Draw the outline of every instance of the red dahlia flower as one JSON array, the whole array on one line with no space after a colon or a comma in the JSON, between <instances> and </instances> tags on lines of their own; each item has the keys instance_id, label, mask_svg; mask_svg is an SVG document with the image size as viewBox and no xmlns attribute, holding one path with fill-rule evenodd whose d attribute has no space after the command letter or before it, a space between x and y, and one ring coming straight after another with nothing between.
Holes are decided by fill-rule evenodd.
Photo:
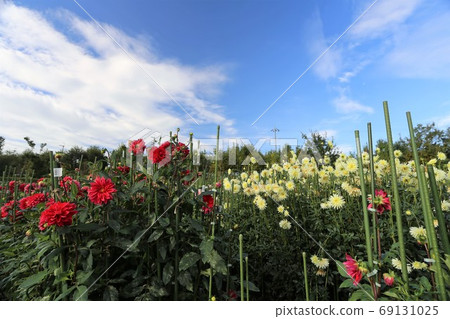
<instances>
[{"instance_id":1,"label":"red dahlia flower","mask_svg":"<svg viewBox=\"0 0 450 319\"><path fill-rule=\"evenodd\" d=\"M37 184L39 188L44 187L46 186L45 182L45 178L40 178L39 180L38 178Z\"/></svg>"},{"instance_id":2,"label":"red dahlia flower","mask_svg":"<svg viewBox=\"0 0 450 319\"><path fill-rule=\"evenodd\" d=\"M345 265L347 273L351 278L352 276L353 284L354 286L358 285L361 279L363 274L357 261L352 258L351 256L346 253L346 257L347 261L342 263Z\"/></svg>"},{"instance_id":3,"label":"red dahlia flower","mask_svg":"<svg viewBox=\"0 0 450 319\"><path fill-rule=\"evenodd\" d=\"M40 218L39 227L40 230L44 230L48 227L54 225L61 227L64 226L68 226L72 224L72 216L78 213L76 210L76 205L72 203L68 202L56 202L51 204L47 209L43 211Z\"/></svg>"},{"instance_id":4,"label":"red dahlia flower","mask_svg":"<svg viewBox=\"0 0 450 319\"><path fill-rule=\"evenodd\" d=\"M129 152L135 155L139 154L143 154L146 147L145 143L142 138L131 142L129 148Z\"/></svg>"},{"instance_id":5,"label":"red dahlia flower","mask_svg":"<svg viewBox=\"0 0 450 319\"><path fill-rule=\"evenodd\" d=\"M183 158L187 157L189 154L189 148L183 143L179 142L177 146L176 147L176 151L181 153L183 154Z\"/></svg>"},{"instance_id":6,"label":"red dahlia flower","mask_svg":"<svg viewBox=\"0 0 450 319\"><path fill-rule=\"evenodd\" d=\"M1 209L1 219L6 218L9 216L11 221L13 220L14 202L14 200L11 200L3 205ZM17 219L19 219L23 217L23 213L19 211L16 208L15 217ZM18 203L15 204L18 205Z\"/></svg>"},{"instance_id":7,"label":"red dahlia flower","mask_svg":"<svg viewBox=\"0 0 450 319\"><path fill-rule=\"evenodd\" d=\"M230 290L228 291L228 295L230 299L231 300L235 300L237 299L237 295L235 291L234 290Z\"/></svg>"},{"instance_id":8,"label":"red dahlia flower","mask_svg":"<svg viewBox=\"0 0 450 319\"><path fill-rule=\"evenodd\" d=\"M214 199L212 195L204 195L203 197L203 201L206 205L202 207L203 212L204 214L208 214L212 212L214 205Z\"/></svg>"},{"instance_id":9,"label":"red dahlia flower","mask_svg":"<svg viewBox=\"0 0 450 319\"><path fill-rule=\"evenodd\" d=\"M22 210L24 210L32 208L41 203L46 201L46 195L41 193L36 193L36 194L23 198L19 201L19 208Z\"/></svg>"},{"instance_id":10,"label":"red dahlia flower","mask_svg":"<svg viewBox=\"0 0 450 319\"><path fill-rule=\"evenodd\" d=\"M163 165L167 164L170 160L169 148L170 144L169 142L164 143L158 147L152 147L149 152L148 159L154 164L158 164Z\"/></svg>"},{"instance_id":11,"label":"red dahlia flower","mask_svg":"<svg viewBox=\"0 0 450 319\"><path fill-rule=\"evenodd\" d=\"M60 182L61 189L62 187L66 193L67 192L71 191L71 185L74 184L76 185L78 191L79 191L81 187L80 183L76 180L69 176L65 176Z\"/></svg>"},{"instance_id":12,"label":"red dahlia flower","mask_svg":"<svg viewBox=\"0 0 450 319\"><path fill-rule=\"evenodd\" d=\"M373 201L373 205L371 202L368 206L368 209L372 209L374 205L376 207L375 208L378 214L382 214L385 210L391 211L391 205L389 197L388 197L386 192L382 190L376 190L375 193L375 197ZM369 201L371 201L371 196L369 196Z\"/></svg>"},{"instance_id":13,"label":"red dahlia flower","mask_svg":"<svg viewBox=\"0 0 450 319\"><path fill-rule=\"evenodd\" d=\"M113 194L117 192L114 184L111 179L107 179L103 177L97 177L94 182L92 182L88 191L88 196L91 202L98 205L106 204L113 199Z\"/></svg>"},{"instance_id":14,"label":"red dahlia flower","mask_svg":"<svg viewBox=\"0 0 450 319\"><path fill-rule=\"evenodd\" d=\"M130 171L130 167L129 167L125 165L121 166L117 166L116 169L122 173L124 174L128 174Z\"/></svg>"},{"instance_id":15,"label":"red dahlia flower","mask_svg":"<svg viewBox=\"0 0 450 319\"><path fill-rule=\"evenodd\" d=\"M11 194L14 193L15 189L15 183L17 182L13 181L10 181L9 184L9 191Z\"/></svg>"},{"instance_id":16,"label":"red dahlia flower","mask_svg":"<svg viewBox=\"0 0 450 319\"><path fill-rule=\"evenodd\" d=\"M32 183L30 184L26 184L25 189L24 187L24 191L26 194L30 194L37 188L37 184L36 183Z\"/></svg>"}]
</instances>

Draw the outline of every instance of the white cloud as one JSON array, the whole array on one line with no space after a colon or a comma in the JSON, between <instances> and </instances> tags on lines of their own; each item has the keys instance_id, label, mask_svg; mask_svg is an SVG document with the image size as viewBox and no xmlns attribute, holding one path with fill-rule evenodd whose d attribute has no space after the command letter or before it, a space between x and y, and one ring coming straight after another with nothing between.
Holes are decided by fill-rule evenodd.
<instances>
[{"instance_id":1,"label":"white cloud","mask_svg":"<svg viewBox=\"0 0 450 319\"><path fill-rule=\"evenodd\" d=\"M351 37L367 40L369 38L373 38L381 36L385 37L389 33L395 32L419 6L423 0L379 0L362 18L349 32ZM374 1L371 0L364 3L365 8Z\"/></svg>"},{"instance_id":2,"label":"white cloud","mask_svg":"<svg viewBox=\"0 0 450 319\"><path fill-rule=\"evenodd\" d=\"M437 127L443 129L448 129L446 128L450 127L450 114L447 114L442 117L438 118L436 118L433 120L436 124Z\"/></svg>"},{"instance_id":3,"label":"white cloud","mask_svg":"<svg viewBox=\"0 0 450 319\"><path fill-rule=\"evenodd\" d=\"M396 76L411 78L417 78L450 79L450 13L448 9L447 12L443 12L437 13L431 16L426 20L416 24L403 33L398 35L392 48L387 55L381 62L381 64L387 72Z\"/></svg>"},{"instance_id":4,"label":"white cloud","mask_svg":"<svg viewBox=\"0 0 450 319\"><path fill-rule=\"evenodd\" d=\"M354 146L347 144L343 144L341 145L337 145L337 147L336 147L338 151L343 153L348 154L352 152L355 152L355 146Z\"/></svg>"},{"instance_id":5,"label":"white cloud","mask_svg":"<svg viewBox=\"0 0 450 319\"><path fill-rule=\"evenodd\" d=\"M344 95L342 95L337 98L333 100L333 103L337 112L346 114L359 112L368 113L372 113L374 112L373 108L362 104L357 101L353 100L348 97Z\"/></svg>"},{"instance_id":6,"label":"white cloud","mask_svg":"<svg viewBox=\"0 0 450 319\"><path fill-rule=\"evenodd\" d=\"M320 135L329 139L331 138L335 138L336 137L338 133L337 130L331 129L327 129L325 130L319 130L317 131Z\"/></svg>"},{"instance_id":7,"label":"white cloud","mask_svg":"<svg viewBox=\"0 0 450 319\"><path fill-rule=\"evenodd\" d=\"M165 133L178 127L186 130L194 125L192 120L128 57L93 23L82 20L66 11L59 11L55 16L70 29L71 37L61 32L41 13L0 0L0 108L2 115L2 130L0 134L5 137L8 148L19 147L21 137L29 136L38 143L45 142L54 148L63 143L67 147L75 145L98 145L114 147L128 137L146 127ZM182 64L172 60L164 60L153 53L148 42L141 42L139 38L129 36L110 25L103 25L107 30L134 58L150 74L201 124L220 123L225 131L234 131L233 122L224 116L223 106L214 103L214 99L227 78L222 67L216 66L198 68Z\"/></svg>"},{"instance_id":8,"label":"white cloud","mask_svg":"<svg viewBox=\"0 0 450 319\"><path fill-rule=\"evenodd\" d=\"M335 39L327 39L324 34L322 20L318 11L316 10L313 14L311 19L306 23L308 34L306 35L308 40L308 48L312 56L315 59L323 53ZM325 53L312 69L317 76L322 79L327 79L336 77L341 70L342 60L341 52L338 46L335 46Z\"/></svg>"}]
</instances>

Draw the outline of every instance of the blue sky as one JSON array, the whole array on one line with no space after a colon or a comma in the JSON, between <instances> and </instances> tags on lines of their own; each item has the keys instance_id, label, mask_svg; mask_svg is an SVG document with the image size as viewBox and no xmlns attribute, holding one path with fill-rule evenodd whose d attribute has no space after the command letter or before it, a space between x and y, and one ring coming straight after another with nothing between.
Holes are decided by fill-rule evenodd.
<instances>
[{"instance_id":1,"label":"blue sky","mask_svg":"<svg viewBox=\"0 0 450 319\"><path fill-rule=\"evenodd\" d=\"M318 56L350 26L374 1L217 0L117 1L108 0L78 1L102 26L102 31L73 0L11 1L0 0L0 109L3 117L0 135L5 137L7 149L23 150L26 146L23 136L29 136L38 143L47 142L50 149L80 145L99 145L113 148L141 129L148 128L165 134L180 127L185 138L191 130L199 138L214 137L217 123L221 125L223 137L245 137L256 143L258 139L272 136L271 129L277 126L279 138L300 139L300 132L318 131L327 133L346 152L354 149L354 130L359 128L365 140L367 122L372 122L375 139L385 138L382 100L389 100L394 138L407 135L405 111L411 111L415 123L429 123L433 121L442 129L450 126L450 3L445 0L378 0L355 25L262 117L252 125L265 109L303 73Z\"/></svg>"}]
</instances>

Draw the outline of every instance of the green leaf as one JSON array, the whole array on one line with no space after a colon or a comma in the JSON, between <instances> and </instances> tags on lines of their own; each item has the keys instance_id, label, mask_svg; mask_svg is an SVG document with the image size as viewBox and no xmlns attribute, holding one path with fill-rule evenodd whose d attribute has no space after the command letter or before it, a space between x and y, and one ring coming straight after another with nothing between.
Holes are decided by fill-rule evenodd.
<instances>
[{"instance_id":1,"label":"green leaf","mask_svg":"<svg viewBox=\"0 0 450 319\"><path fill-rule=\"evenodd\" d=\"M95 270L93 270L87 272L81 271L77 272L77 283L78 285L83 284L87 281L94 271Z\"/></svg>"},{"instance_id":2,"label":"green leaf","mask_svg":"<svg viewBox=\"0 0 450 319\"><path fill-rule=\"evenodd\" d=\"M151 242L155 241L159 239L163 233L163 230L155 230L149 237L147 241L150 242Z\"/></svg>"},{"instance_id":3,"label":"green leaf","mask_svg":"<svg viewBox=\"0 0 450 319\"><path fill-rule=\"evenodd\" d=\"M354 287L353 282L353 280L351 279L346 279L344 282L343 281L339 287L340 288L345 288Z\"/></svg>"},{"instance_id":4,"label":"green leaf","mask_svg":"<svg viewBox=\"0 0 450 319\"><path fill-rule=\"evenodd\" d=\"M173 274L174 269L173 265L168 263L169 264L166 264L163 270L162 280L165 285L169 283Z\"/></svg>"},{"instance_id":5,"label":"green leaf","mask_svg":"<svg viewBox=\"0 0 450 319\"><path fill-rule=\"evenodd\" d=\"M42 271L35 274L25 279L23 283L18 287L22 289L27 289L37 284L41 283L48 274L48 273L47 269L46 271Z\"/></svg>"},{"instance_id":6,"label":"green leaf","mask_svg":"<svg viewBox=\"0 0 450 319\"><path fill-rule=\"evenodd\" d=\"M220 256L216 250L213 250L211 254L211 258L209 261L211 267L219 273L221 273L225 275L227 274L227 268L225 262L221 256Z\"/></svg>"},{"instance_id":7,"label":"green leaf","mask_svg":"<svg viewBox=\"0 0 450 319\"><path fill-rule=\"evenodd\" d=\"M197 263L197 261L201 259L201 256L198 254L194 252L189 252L182 257L179 263L179 270L181 271L186 270L192 266L193 265Z\"/></svg>"},{"instance_id":8,"label":"green leaf","mask_svg":"<svg viewBox=\"0 0 450 319\"><path fill-rule=\"evenodd\" d=\"M165 260L167 255L167 249L166 245L161 245L159 248L159 252L161 256L162 260Z\"/></svg>"},{"instance_id":9,"label":"green leaf","mask_svg":"<svg viewBox=\"0 0 450 319\"><path fill-rule=\"evenodd\" d=\"M134 184L133 185L130 189L130 195L133 195L138 192L143 190L145 186L145 179Z\"/></svg>"},{"instance_id":10,"label":"green leaf","mask_svg":"<svg viewBox=\"0 0 450 319\"><path fill-rule=\"evenodd\" d=\"M213 239L212 241L209 237L208 239L204 239L201 243L199 247L202 257L202 261L205 263L209 262L210 258L211 260L211 255L213 248Z\"/></svg>"},{"instance_id":11,"label":"green leaf","mask_svg":"<svg viewBox=\"0 0 450 319\"><path fill-rule=\"evenodd\" d=\"M340 275L344 277L345 278L352 278L347 274L345 265L341 262L340 261L336 261L338 272L339 270Z\"/></svg>"},{"instance_id":12,"label":"green leaf","mask_svg":"<svg viewBox=\"0 0 450 319\"><path fill-rule=\"evenodd\" d=\"M178 277L178 279L179 283L189 291L193 292L193 283L191 274L187 271L183 271L185 272L180 273Z\"/></svg>"},{"instance_id":13,"label":"green leaf","mask_svg":"<svg viewBox=\"0 0 450 319\"><path fill-rule=\"evenodd\" d=\"M193 219L191 219L190 224L191 224L191 228L196 231L199 232L203 232L204 230L204 228L201 222L197 220Z\"/></svg>"},{"instance_id":14,"label":"green leaf","mask_svg":"<svg viewBox=\"0 0 450 319\"><path fill-rule=\"evenodd\" d=\"M431 285L429 281L426 277L422 276L419 280L420 284L428 291L430 291L432 286Z\"/></svg>"},{"instance_id":15,"label":"green leaf","mask_svg":"<svg viewBox=\"0 0 450 319\"><path fill-rule=\"evenodd\" d=\"M115 220L111 219L106 223L114 230L114 231L119 232L121 227L119 222Z\"/></svg>"},{"instance_id":16,"label":"green leaf","mask_svg":"<svg viewBox=\"0 0 450 319\"><path fill-rule=\"evenodd\" d=\"M92 269L93 263L93 256L92 251L90 251L88 256L86 260L86 270L88 270Z\"/></svg>"},{"instance_id":17,"label":"green leaf","mask_svg":"<svg viewBox=\"0 0 450 319\"><path fill-rule=\"evenodd\" d=\"M165 218L160 218L158 221L161 226L165 228L165 227L169 226L170 222L170 219L167 217L163 217Z\"/></svg>"},{"instance_id":18,"label":"green leaf","mask_svg":"<svg viewBox=\"0 0 450 319\"><path fill-rule=\"evenodd\" d=\"M366 295L365 291L361 290L357 290L354 292L353 293L349 299L349 301L354 301L363 300L364 296Z\"/></svg>"},{"instance_id":19,"label":"green leaf","mask_svg":"<svg viewBox=\"0 0 450 319\"><path fill-rule=\"evenodd\" d=\"M144 236L143 234L146 233L147 229L144 229L140 231L135 235L134 240L134 246L137 246Z\"/></svg>"},{"instance_id":20,"label":"green leaf","mask_svg":"<svg viewBox=\"0 0 450 319\"><path fill-rule=\"evenodd\" d=\"M81 286L77 286L77 290L75 292L73 296L73 300L76 301L87 301L88 299L87 287L83 285Z\"/></svg>"},{"instance_id":21,"label":"green leaf","mask_svg":"<svg viewBox=\"0 0 450 319\"><path fill-rule=\"evenodd\" d=\"M169 295L166 289L165 288L154 285L153 285L149 288L149 292L152 296L156 297L160 297L167 296Z\"/></svg>"},{"instance_id":22,"label":"green leaf","mask_svg":"<svg viewBox=\"0 0 450 319\"><path fill-rule=\"evenodd\" d=\"M75 229L84 232L89 232L93 231L98 230L101 226L95 223L88 223L86 224L80 224L76 226L72 227Z\"/></svg>"},{"instance_id":23,"label":"green leaf","mask_svg":"<svg viewBox=\"0 0 450 319\"><path fill-rule=\"evenodd\" d=\"M74 290L75 290L76 286L73 286L71 287L67 290L60 294L55 300L56 301L58 301L64 298L68 295Z\"/></svg>"},{"instance_id":24,"label":"green leaf","mask_svg":"<svg viewBox=\"0 0 450 319\"><path fill-rule=\"evenodd\" d=\"M259 288L253 283L250 281L248 281L248 285L249 291L258 292L260 292ZM247 283L245 280L244 284L245 288L247 287Z\"/></svg>"},{"instance_id":25,"label":"green leaf","mask_svg":"<svg viewBox=\"0 0 450 319\"><path fill-rule=\"evenodd\" d=\"M51 259L52 258L59 255L64 249L64 247L60 247L53 249L50 253L43 258L42 257L42 262L44 262Z\"/></svg>"},{"instance_id":26,"label":"green leaf","mask_svg":"<svg viewBox=\"0 0 450 319\"><path fill-rule=\"evenodd\" d=\"M103 295L103 300L106 301L118 301L119 299L119 293L117 289L113 286L109 285L105 288Z\"/></svg>"},{"instance_id":27,"label":"green leaf","mask_svg":"<svg viewBox=\"0 0 450 319\"><path fill-rule=\"evenodd\" d=\"M390 297L394 298L398 300L401 299L398 294L394 292L391 290L384 292L383 294Z\"/></svg>"}]
</instances>

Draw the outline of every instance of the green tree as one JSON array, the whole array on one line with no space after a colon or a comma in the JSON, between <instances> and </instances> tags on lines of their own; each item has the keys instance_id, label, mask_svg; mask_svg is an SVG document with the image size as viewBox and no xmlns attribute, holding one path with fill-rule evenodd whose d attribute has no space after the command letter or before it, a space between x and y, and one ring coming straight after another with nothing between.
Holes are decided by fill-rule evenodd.
<instances>
[{"instance_id":1,"label":"green tree","mask_svg":"<svg viewBox=\"0 0 450 319\"><path fill-rule=\"evenodd\" d=\"M36 145L33 140L32 140L28 137L24 137L24 139L27 143L29 147L33 150L34 150L34 148Z\"/></svg>"},{"instance_id":2,"label":"green tree","mask_svg":"<svg viewBox=\"0 0 450 319\"><path fill-rule=\"evenodd\" d=\"M435 158L438 152L443 152L448 158L450 155L450 128L443 130L437 128L434 122L426 125L418 124L414 129L415 138L420 158L428 162L430 159ZM408 161L413 159L409 137L401 138L399 140L394 142L394 149L398 149L403 153L402 160ZM381 139L377 141L376 146L379 150L379 154L381 158L388 159L387 141Z\"/></svg>"}]
</instances>

